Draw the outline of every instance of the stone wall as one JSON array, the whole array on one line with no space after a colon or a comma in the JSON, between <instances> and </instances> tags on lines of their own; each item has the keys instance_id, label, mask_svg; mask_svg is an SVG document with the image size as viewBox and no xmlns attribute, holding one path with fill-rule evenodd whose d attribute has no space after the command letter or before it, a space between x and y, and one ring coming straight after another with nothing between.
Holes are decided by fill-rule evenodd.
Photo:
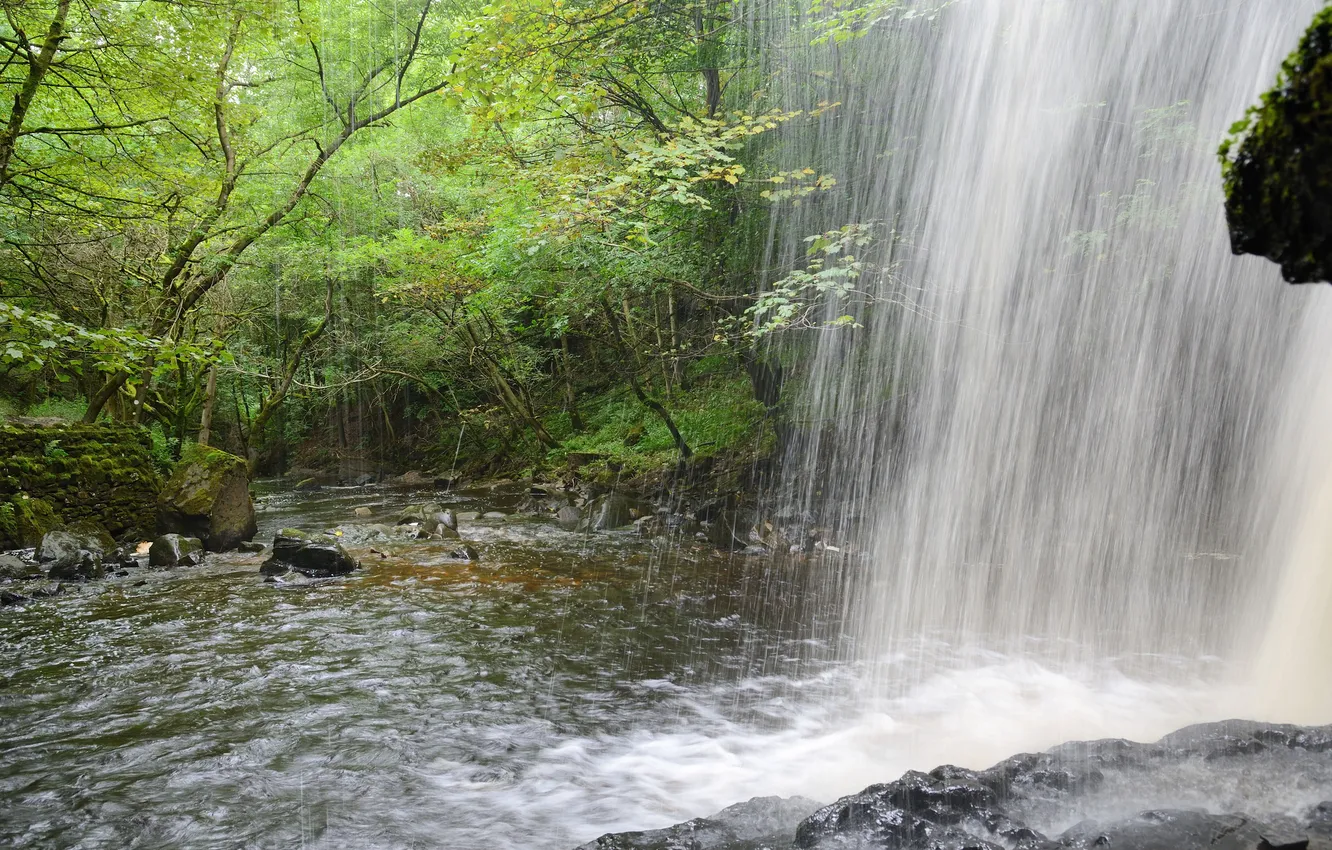
<instances>
[{"instance_id":1,"label":"stone wall","mask_svg":"<svg viewBox=\"0 0 1332 850\"><path fill-rule=\"evenodd\" d=\"M2 509L14 499L40 499L50 504L66 524L90 519L99 523L118 539L150 536L155 528L160 480L153 462L149 434L140 428L106 424L89 425L72 423L46 426L0 425L0 513L13 513ZM20 545L16 541L0 539L0 546ZM0 538L7 536L0 521Z\"/></svg>"}]
</instances>

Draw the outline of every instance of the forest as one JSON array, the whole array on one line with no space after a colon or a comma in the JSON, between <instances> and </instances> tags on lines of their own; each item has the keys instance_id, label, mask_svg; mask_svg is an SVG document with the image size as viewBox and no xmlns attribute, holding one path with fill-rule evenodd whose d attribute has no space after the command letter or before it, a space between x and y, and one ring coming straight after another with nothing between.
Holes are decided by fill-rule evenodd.
<instances>
[{"instance_id":1,"label":"forest","mask_svg":"<svg viewBox=\"0 0 1332 850\"><path fill-rule=\"evenodd\" d=\"M794 417L787 403L799 350L818 334L859 328L870 300L859 286L884 226L819 213L849 179L816 141L827 123L850 120L843 90L863 86L853 69L856 41L889 16L930 17L889 0L821 0L812 4L718 0L559 0L320 2L31 0L4 6L2 87L15 92L0 133L0 369L3 414L136 423L152 430L155 453L166 466L193 440L247 457L253 471L411 468L472 474L529 473L576 458L593 474L648 474L718 455L746 460L780 451ZM807 226L796 251L781 250L774 235L789 219ZM777 73L798 60L801 76Z\"/></svg>"}]
</instances>

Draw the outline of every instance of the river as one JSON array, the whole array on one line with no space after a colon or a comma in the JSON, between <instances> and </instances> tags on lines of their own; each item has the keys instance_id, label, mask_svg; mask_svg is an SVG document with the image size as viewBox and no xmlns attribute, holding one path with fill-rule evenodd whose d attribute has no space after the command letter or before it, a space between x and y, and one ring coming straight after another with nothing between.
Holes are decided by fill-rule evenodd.
<instances>
[{"instance_id":1,"label":"river","mask_svg":"<svg viewBox=\"0 0 1332 850\"><path fill-rule=\"evenodd\" d=\"M455 564L441 543L364 544L353 548L366 568L345 579L300 586L265 585L256 571L260 556L220 555L195 570L140 571L2 612L0 643L6 662L0 694L0 792L6 801L0 844L9 847L151 848L314 847L566 850L606 832L665 826L759 794L802 795L823 803L905 770L950 761L981 768L1013 752L1097 733L1151 737L1210 714L1207 660L1152 660L1175 669L1168 677L1142 676L1142 659L1123 658L1076 672L1039 664L1039 646L1020 658L960 650L922 638L866 665L843 630L839 604L814 592L843 562L824 559L788 563L721 554L702 544L640 540L629 532L578 534L531 517L507 516L463 522L463 533L483 551L480 564ZM391 516L398 506L439 494L352 488L297 495L276 491L260 498L261 540L289 524L313 530ZM479 512L513 503L489 494L442 495L456 510ZM352 520L355 507L370 507L374 518ZM891 693L876 688L886 677L902 684Z\"/></svg>"}]
</instances>

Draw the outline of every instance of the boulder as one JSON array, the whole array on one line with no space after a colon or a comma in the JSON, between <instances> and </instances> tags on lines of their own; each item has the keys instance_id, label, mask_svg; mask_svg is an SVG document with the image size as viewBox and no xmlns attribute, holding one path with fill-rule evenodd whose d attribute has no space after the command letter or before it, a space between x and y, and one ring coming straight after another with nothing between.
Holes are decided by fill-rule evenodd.
<instances>
[{"instance_id":1,"label":"boulder","mask_svg":"<svg viewBox=\"0 0 1332 850\"><path fill-rule=\"evenodd\" d=\"M423 525L444 511L443 505L433 502L409 505L402 510L394 521L396 525L417 524Z\"/></svg>"},{"instance_id":2,"label":"boulder","mask_svg":"<svg viewBox=\"0 0 1332 850\"><path fill-rule=\"evenodd\" d=\"M80 520L66 527L65 531L74 535L84 541L84 547L102 556L110 553L117 548L116 541L111 535L101 524L91 520Z\"/></svg>"},{"instance_id":3,"label":"boulder","mask_svg":"<svg viewBox=\"0 0 1332 850\"><path fill-rule=\"evenodd\" d=\"M673 850L677 848L707 848L711 850L728 850L734 848L790 847L789 837L803 816L819 805L813 801L798 797L786 799L775 797L762 797L733 805L713 815L662 829L620 834L609 834L581 846L575 850Z\"/></svg>"},{"instance_id":4,"label":"boulder","mask_svg":"<svg viewBox=\"0 0 1332 850\"><path fill-rule=\"evenodd\" d=\"M204 546L200 539L169 532L157 538L152 544L149 551L149 565L156 567L194 566L202 563Z\"/></svg>"},{"instance_id":5,"label":"boulder","mask_svg":"<svg viewBox=\"0 0 1332 850\"><path fill-rule=\"evenodd\" d=\"M310 535L295 529L282 529L275 538L271 556L261 565L260 572L265 575L281 575L292 570L312 578L320 578L344 575L356 570L359 565L334 537L327 535Z\"/></svg>"},{"instance_id":6,"label":"boulder","mask_svg":"<svg viewBox=\"0 0 1332 850\"><path fill-rule=\"evenodd\" d=\"M239 552L254 554L261 553L266 549L266 545L257 541L244 541L237 547Z\"/></svg>"},{"instance_id":7,"label":"boulder","mask_svg":"<svg viewBox=\"0 0 1332 850\"><path fill-rule=\"evenodd\" d=\"M0 548L27 548L37 546L46 533L63 527L63 523L50 504L42 499L30 498L25 494L18 494L4 502L0 502Z\"/></svg>"},{"instance_id":8,"label":"boulder","mask_svg":"<svg viewBox=\"0 0 1332 850\"><path fill-rule=\"evenodd\" d=\"M141 566L140 562L135 556L133 551L125 547L115 547L106 553L103 558L104 565L109 569L115 569L122 570Z\"/></svg>"},{"instance_id":9,"label":"boulder","mask_svg":"<svg viewBox=\"0 0 1332 850\"><path fill-rule=\"evenodd\" d=\"M373 515L373 511L367 507L357 507L353 513L358 518L368 518Z\"/></svg>"},{"instance_id":10,"label":"boulder","mask_svg":"<svg viewBox=\"0 0 1332 850\"><path fill-rule=\"evenodd\" d=\"M103 578L106 573L100 556L87 550L79 549L73 557L59 560L52 564L48 573L48 578L61 581L84 581Z\"/></svg>"},{"instance_id":11,"label":"boulder","mask_svg":"<svg viewBox=\"0 0 1332 850\"><path fill-rule=\"evenodd\" d=\"M651 507L619 492L612 492L593 503L588 515L591 529L597 531L611 530L628 526L640 517L650 515L652 511Z\"/></svg>"},{"instance_id":12,"label":"boulder","mask_svg":"<svg viewBox=\"0 0 1332 850\"><path fill-rule=\"evenodd\" d=\"M68 530L64 529L48 532L42 539L36 550L35 557L39 564L49 564L73 558L78 551L83 550L90 552L99 557L114 548L114 541L99 527L84 524L82 531Z\"/></svg>"},{"instance_id":13,"label":"boulder","mask_svg":"<svg viewBox=\"0 0 1332 850\"><path fill-rule=\"evenodd\" d=\"M446 511L436 514L429 522L431 532L440 537L448 539L458 539L460 536L456 528L457 523L451 511Z\"/></svg>"},{"instance_id":14,"label":"boulder","mask_svg":"<svg viewBox=\"0 0 1332 850\"><path fill-rule=\"evenodd\" d=\"M7 554L0 554L0 579L18 580L35 577L40 577L42 573L40 569L16 556Z\"/></svg>"},{"instance_id":15,"label":"boulder","mask_svg":"<svg viewBox=\"0 0 1332 850\"><path fill-rule=\"evenodd\" d=\"M243 459L215 449L191 444L182 454L181 460L161 494L158 520L159 532L176 533L198 538L207 551L218 552L234 549L242 542L251 539L257 531L253 502L250 495L247 464Z\"/></svg>"},{"instance_id":16,"label":"boulder","mask_svg":"<svg viewBox=\"0 0 1332 850\"><path fill-rule=\"evenodd\" d=\"M562 527L568 530L575 530L582 521L583 515L579 508L572 505L565 505L558 510L555 516L556 522Z\"/></svg>"}]
</instances>

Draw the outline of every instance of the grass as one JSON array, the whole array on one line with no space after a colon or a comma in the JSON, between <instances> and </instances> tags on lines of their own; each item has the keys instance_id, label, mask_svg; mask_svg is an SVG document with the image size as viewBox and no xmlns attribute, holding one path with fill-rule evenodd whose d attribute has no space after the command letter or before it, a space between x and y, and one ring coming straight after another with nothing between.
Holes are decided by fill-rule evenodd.
<instances>
[{"instance_id":1,"label":"grass","mask_svg":"<svg viewBox=\"0 0 1332 850\"><path fill-rule=\"evenodd\" d=\"M80 421L87 407L86 399L78 398L72 400L49 397L41 402L26 409L16 400L7 398L0 398L0 421L6 421L19 417L48 418L58 418L74 422Z\"/></svg>"},{"instance_id":2,"label":"grass","mask_svg":"<svg viewBox=\"0 0 1332 850\"><path fill-rule=\"evenodd\" d=\"M629 477L673 466L678 458L677 448L663 421L636 398L628 387L620 386L598 396L581 399L580 408L586 427L582 433L573 433L565 415L549 423L553 434L563 445L547 454L547 462L562 466L571 452L597 456L590 464L593 475L600 469ZM677 392L669 403L662 399L686 442L698 457L744 451L758 452L771 445L772 433L761 405L754 399L748 379L732 370L704 361L698 369L687 392Z\"/></svg>"}]
</instances>

